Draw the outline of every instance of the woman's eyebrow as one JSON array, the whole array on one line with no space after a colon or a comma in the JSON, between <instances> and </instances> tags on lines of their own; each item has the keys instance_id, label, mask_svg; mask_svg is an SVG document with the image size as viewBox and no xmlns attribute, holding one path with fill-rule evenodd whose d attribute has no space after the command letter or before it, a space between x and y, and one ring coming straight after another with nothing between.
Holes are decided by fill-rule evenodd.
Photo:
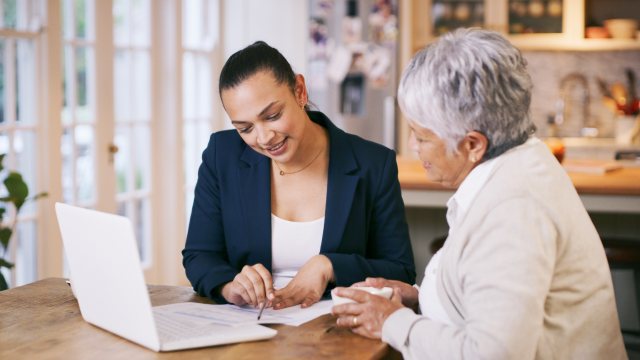
<instances>
[{"instance_id":1,"label":"woman's eyebrow","mask_svg":"<svg viewBox=\"0 0 640 360\"><path fill-rule=\"evenodd\" d=\"M258 115L258 117L262 116L265 113L275 104L279 101L275 101L273 102L272 102L261 111Z\"/></svg>"},{"instance_id":2,"label":"woman's eyebrow","mask_svg":"<svg viewBox=\"0 0 640 360\"><path fill-rule=\"evenodd\" d=\"M258 117L262 116L265 113L274 105L279 102L277 101L273 101L262 110L257 116ZM232 124L243 124L247 123L247 121L232 120Z\"/></svg>"}]
</instances>

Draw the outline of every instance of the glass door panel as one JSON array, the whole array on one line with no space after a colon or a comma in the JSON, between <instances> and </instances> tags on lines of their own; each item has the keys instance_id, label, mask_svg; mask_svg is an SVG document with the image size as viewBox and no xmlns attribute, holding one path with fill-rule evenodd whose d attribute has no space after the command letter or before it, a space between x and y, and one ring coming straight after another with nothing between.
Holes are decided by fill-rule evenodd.
<instances>
[{"instance_id":1,"label":"glass door panel","mask_svg":"<svg viewBox=\"0 0 640 360\"><path fill-rule=\"evenodd\" d=\"M190 217L198 169L201 163L201 156L208 143L212 128L213 118L212 103L214 102L212 66L215 46L218 42L219 4L218 0L182 0L182 66L183 156L185 180L185 203L187 224Z\"/></svg>"},{"instance_id":2,"label":"glass door panel","mask_svg":"<svg viewBox=\"0 0 640 360\"><path fill-rule=\"evenodd\" d=\"M437 0L432 3L431 15L432 13L432 22L434 27L433 32L434 36L438 36L461 27L484 27L485 17L485 0L467 0L461 1L441 0Z\"/></svg>"},{"instance_id":3,"label":"glass door panel","mask_svg":"<svg viewBox=\"0 0 640 360\"><path fill-rule=\"evenodd\" d=\"M129 217L133 223L143 268L148 269L152 266L151 217L151 193L152 187L150 175L151 171L151 91L150 24L151 4L149 0L115 0L113 4L114 43L116 50L114 61L114 101L116 122L114 143L118 148L114 161L117 176L116 189L116 198L119 214Z\"/></svg>"},{"instance_id":4,"label":"glass door panel","mask_svg":"<svg viewBox=\"0 0 640 360\"><path fill-rule=\"evenodd\" d=\"M2 162L4 168L0 173L0 198L9 195L5 186L2 182L12 170L20 173L29 190L30 196L39 192L38 162L39 146L38 137L40 126L37 116L36 66L37 58L36 46L31 37L35 37L36 31L27 26L34 18L37 2L30 0L14 1L2 0L0 4L0 29L21 31L17 34L7 31L0 38L0 154L5 155ZM16 221L8 248L0 245L0 257L16 265L12 269L0 268L5 279L10 287L23 285L37 280L38 263L37 259L38 227L40 220L37 203L28 201L23 206L17 219L14 205L0 204L6 211L2 214L3 226L9 226Z\"/></svg>"},{"instance_id":5,"label":"glass door panel","mask_svg":"<svg viewBox=\"0 0 640 360\"><path fill-rule=\"evenodd\" d=\"M509 34L516 34L551 33L562 33L562 25L563 5L562 0L509 0Z\"/></svg>"},{"instance_id":6,"label":"glass door panel","mask_svg":"<svg viewBox=\"0 0 640 360\"><path fill-rule=\"evenodd\" d=\"M63 131L61 141L61 150L63 161L62 181L63 187L63 201L70 204L87 208L94 208L96 199L95 176L95 130L95 41L93 37L93 2L89 0L61 0L63 19L63 89L64 99L61 120Z\"/></svg>"}]
</instances>

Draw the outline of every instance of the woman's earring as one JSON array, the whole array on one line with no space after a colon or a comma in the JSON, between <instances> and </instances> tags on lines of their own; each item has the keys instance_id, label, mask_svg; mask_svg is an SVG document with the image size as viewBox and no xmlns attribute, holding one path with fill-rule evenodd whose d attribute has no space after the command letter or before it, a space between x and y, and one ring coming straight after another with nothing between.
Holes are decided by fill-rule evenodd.
<instances>
[{"instance_id":1,"label":"woman's earring","mask_svg":"<svg viewBox=\"0 0 640 360\"><path fill-rule=\"evenodd\" d=\"M476 158L474 157L472 157L471 160L472 163L475 163L476 162Z\"/></svg>"},{"instance_id":2,"label":"woman's earring","mask_svg":"<svg viewBox=\"0 0 640 360\"><path fill-rule=\"evenodd\" d=\"M301 102L301 108L304 109L304 102Z\"/></svg>"}]
</instances>

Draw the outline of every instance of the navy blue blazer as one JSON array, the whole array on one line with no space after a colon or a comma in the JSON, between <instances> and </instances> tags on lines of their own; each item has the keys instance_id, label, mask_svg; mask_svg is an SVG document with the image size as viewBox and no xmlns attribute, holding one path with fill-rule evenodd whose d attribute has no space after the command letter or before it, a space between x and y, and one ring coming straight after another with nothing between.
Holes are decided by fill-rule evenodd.
<instances>
[{"instance_id":1,"label":"navy blue blazer","mask_svg":"<svg viewBox=\"0 0 640 360\"><path fill-rule=\"evenodd\" d=\"M402 281L411 284L415 282L415 267L398 176L395 151L340 130L322 113L309 111L310 119L328 129L330 146L327 196L324 229L320 252L332 262L337 286L349 286L368 277L380 277ZM251 149L233 129L212 134L207 148L203 153L183 258L186 274L194 288L201 296L207 296L218 302L226 302L223 298L211 293L216 287L233 280L245 265L262 264L272 273L271 220L271 164L269 158Z\"/></svg>"}]
</instances>

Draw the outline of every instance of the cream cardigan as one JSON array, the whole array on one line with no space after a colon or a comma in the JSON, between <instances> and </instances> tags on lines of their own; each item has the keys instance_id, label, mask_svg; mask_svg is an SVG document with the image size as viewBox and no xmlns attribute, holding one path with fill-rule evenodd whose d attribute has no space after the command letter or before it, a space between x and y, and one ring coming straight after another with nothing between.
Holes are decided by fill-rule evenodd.
<instances>
[{"instance_id":1,"label":"cream cardigan","mask_svg":"<svg viewBox=\"0 0 640 360\"><path fill-rule=\"evenodd\" d=\"M437 292L444 308L456 326L450 326L430 320L407 309L395 311L383 324L382 339L401 352L406 359L518 359L627 359L620 330L609 268L600 239L567 174L542 142L532 141L513 149L498 157L485 186L480 190L456 228L451 230L443 248L437 275Z\"/></svg>"}]
</instances>

